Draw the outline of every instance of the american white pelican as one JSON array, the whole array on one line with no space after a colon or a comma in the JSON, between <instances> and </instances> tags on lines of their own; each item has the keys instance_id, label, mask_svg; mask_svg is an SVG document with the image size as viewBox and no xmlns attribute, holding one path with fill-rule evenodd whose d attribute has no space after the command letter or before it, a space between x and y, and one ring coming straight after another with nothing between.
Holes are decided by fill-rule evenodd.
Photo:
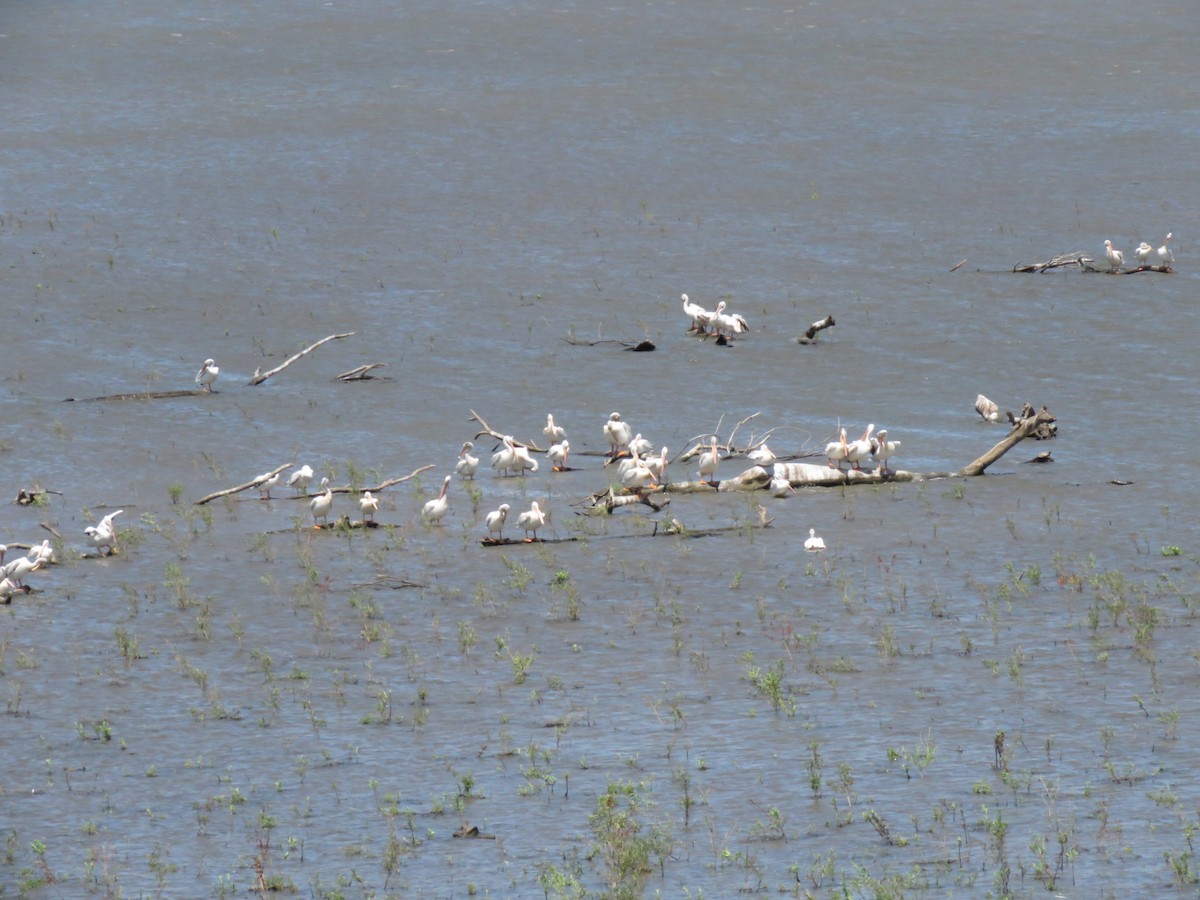
<instances>
[{"instance_id":1,"label":"american white pelican","mask_svg":"<svg viewBox=\"0 0 1200 900\"><path fill-rule=\"evenodd\" d=\"M364 522L374 523L374 516L379 507L379 500L370 491L366 491L359 497L359 502L360 512Z\"/></svg>"},{"instance_id":2,"label":"american white pelican","mask_svg":"<svg viewBox=\"0 0 1200 900\"><path fill-rule=\"evenodd\" d=\"M287 482L288 486L293 488L298 493L302 494L307 492L308 486L314 476L314 472L310 465L306 464L292 473Z\"/></svg>"},{"instance_id":3,"label":"american white pelican","mask_svg":"<svg viewBox=\"0 0 1200 900\"><path fill-rule=\"evenodd\" d=\"M716 484L715 473L720 463L721 459L717 443L717 439L715 435L711 437L710 449L700 454L699 461L699 474L701 481L707 480L709 484Z\"/></svg>"},{"instance_id":4,"label":"american white pelican","mask_svg":"<svg viewBox=\"0 0 1200 900\"><path fill-rule=\"evenodd\" d=\"M530 510L521 513L518 518L517 524L525 533L526 542L537 540L537 530L544 526L546 521L546 514L541 510L537 501L533 501ZM529 537L532 532L532 538Z\"/></svg>"},{"instance_id":5,"label":"american white pelican","mask_svg":"<svg viewBox=\"0 0 1200 900\"><path fill-rule=\"evenodd\" d=\"M888 461L901 445L901 441L887 441L887 429L882 429L877 434L874 441L872 454L878 463L880 472L884 474L889 474Z\"/></svg>"},{"instance_id":6,"label":"american white pelican","mask_svg":"<svg viewBox=\"0 0 1200 900\"><path fill-rule=\"evenodd\" d=\"M474 446L470 440L463 443L456 466L455 471L461 479L473 479L480 461L478 457L472 456L471 451Z\"/></svg>"},{"instance_id":7,"label":"american white pelican","mask_svg":"<svg viewBox=\"0 0 1200 900\"><path fill-rule=\"evenodd\" d=\"M547 456L552 463L552 467L554 471L563 471L565 470L570 450L570 442L564 438L561 442L553 444L547 452Z\"/></svg>"},{"instance_id":8,"label":"american white pelican","mask_svg":"<svg viewBox=\"0 0 1200 900\"><path fill-rule=\"evenodd\" d=\"M109 548L110 555L119 551L116 542L116 531L112 520L124 510L118 510L103 517L96 526L86 528L84 532L92 544L99 550L105 547Z\"/></svg>"},{"instance_id":9,"label":"american white pelican","mask_svg":"<svg viewBox=\"0 0 1200 900\"><path fill-rule=\"evenodd\" d=\"M516 465L517 459L512 435L505 435L502 439L502 447L492 454L491 466L500 476L507 476Z\"/></svg>"},{"instance_id":10,"label":"american white pelican","mask_svg":"<svg viewBox=\"0 0 1200 900\"><path fill-rule=\"evenodd\" d=\"M212 387L219 375L219 369L215 364L214 360L210 358L206 360L195 376L194 381L201 386L204 392L212 392Z\"/></svg>"},{"instance_id":11,"label":"american white pelican","mask_svg":"<svg viewBox=\"0 0 1200 900\"><path fill-rule=\"evenodd\" d=\"M1106 249L1105 253L1106 259L1110 266L1110 273L1116 273L1121 267L1124 261L1124 257L1121 251L1114 249L1112 241L1106 239L1104 243Z\"/></svg>"},{"instance_id":12,"label":"american white pelican","mask_svg":"<svg viewBox=\"0 0 1200 900\"><path fill-rule=\"evenodd\" d=\"M766 465L774 463L778 457L770 450L768 446L764 443L747 454L748 459L760 465Z\"/></svg>"},{"instance_id":13,"label":"american white pelican","mask_svg":"<svg viewBox=\"0 0 1200 900\"><path fill-rule=\"evenodd\" d=\"M18 587L10 578L0 578L0 601L6 604L10 603L13 596L17 593L27 592L28 588Z\"/></svg>"},{"instance_id":14,"label":"american white pelican","mask_svg":"<svg viewBox=\"0 0 1200 900\"><path fill-rule=\"evenodd\" d=\"M323 519L325 524L328 525L328 515L331 510L333 502L333 496L328 477L322 477L320 485L324 492L310 501L310 507L314 520L314 529L322 526L316 522L318 518Z\"/></svg>"},{"instance_id":15,"label":"american white pelican","mask_svg":"<svg viewBox=\"0 0 1200 900\"><path fill-rule=\"evenodd\" d=\"M271 500L270 493L272 488L280 485L281 481L281 473L277 472L273 474L265 473L260 475L254 480L258 482L258 488L260 492L260 499Z\"/></svg>"},{"instance_id":16,"label":"american white pelican","mask_svg":"<svg viewBox=\"0 0 1200 900\"><path fill-rule=\"evenodd\" d=\"M1152 246L1144 241L1142 241L1134 252L1140 267L1146 266L1151 253L1154 252Z\"/></svg>"},{"instance_id":17,"label":"american white pelican","mask_svg":"<svg viewBox=\"0 0 1200 900\"><path fill-rule=\"evenodd\" d=\"M449 510L450 503L447 492L453 476L447 475L444 479L442 487L438 496L426 502L422 509L422 517L431 525L439 524Z\"/></svg>"},{"instance_id":18,"label":"american white pelican","mask_svg":"<svg viewBox=\"0 0 1200 900\"><path fill-rule=\"evenodd\" d=\"M4 578L10 580L18 587L24 587L23 578L42 567L46 562L41 559L32 559L26 556L18 558L9 563L0 570Z\"/></svg>"},{"instance_id":19,"label":"american white pelican","mask_svg":"<svg viewBox=\"0 0 1200 900\"><path fill-rule=\"evenodd\" d=\"M45 539L42 544L33 546L28 554L28 558L32 560L41 560L48 565L57 562L56 554L51 544L49 539Z\"/></svg>"},{"instance_id":20,"label":"american white pelican","mask_svg":"<svg viewBox=\"0 0 1200 900\"><path fill-rule=\"evenodd\" d=\"M503 528L510 508L509 504L504 503L496 510L489 513L486 517L485 521L489 534L489 539L498 542L503 541Z\"/></svg>"},{"instance_id":21,"label":"american white pelican","mask_svg":"<svg viewBox=\"0 0 1200 900\"><path fill-rule=\"evenodd\" d=\"M654 473L635 452L631 458L631 464L627 466L621 474L621 482L623 487L635 492L639 492L656 484L657 479Z\"/></svg>"},{"instance_id":22,"label":"american white pelican","mask_svg":"<svg viewBox=\"0 0 1200 900\"><path fill-rule=\"evenodd\" d=\"M728 314L724 312L726 305L726 301L721 301L718 305L713 317L714 330L719 334L726 331L731 338L735 334L739 334L748 330L748 324L745 318L737 314Z\"/></svg>"},{"instance_id":23,"label":"american white pelican","mask_svg":"<svg viewBox=\"0 0 1200 900\"><path fill-rule=\"evenodd\" d=\"M769 486L770 493L777 498L782 498L786 497L790 494L796 493L796 489L793 487L788 479L775 476L772 479Z\"/></svg>"},{"instance_id":24,"label":"american white pelican","mask_svg":"<svg viewBox=\"0 0 1200 900\"><path fill-rule=\"evenodd\" d=\"M841 468L841 463L847 459L849 452L849 446L846 439L846 431L844 427L840 429L839 439L828 443L825 450L828 460L829 467L836 467L840 472Z\"/></svg>"},{"instance_id":25,"label":"american white pelican","mask_svg":"<svg viewBox=\"0 0 1200 900\"><path fill-rule=\"evenodd\" d=\"M846 455L846 460L851 463L855 470L860 470L860 462L871 454L872 448L871 437L874 431L875 425L871 423L860 438L848 444L848 451Z\"/></svg>"},{"instance_id":26,"label":"american white pelican","mask_svg":"<svg viewBox=\"0 0 1200 900\"><path fill-rule=\"evenodd\" d=\"M542 432L552 444L564 441L567 437L565 429L555 423L553 414L547 414L547 423Z\"/></svg>"},{"instance_id":27,"label":"american white pelican","mask_svg":"<svg viewBox=\"0 0 1200 900\"><path fill-rule=\"evenodd\" d=\"M4 564L5 557L8 549L6 544L0 544L0 565Z\"/></svg>"},{"instance_id":28,"label":"american white pelican","mask_svg":"<svg viewBox=\"0 0 1200 900\"><path fill-rule=\"evenodd\" d=\"M518 475L523 475L526 470L533 472L537 471L539 467L538 461L533 458L527 446L511 444L514 454L514 463L512 468L516 469Z\"/></svg>"},{"instance_id":29,"label":"american white pelican","mask_svg":"<svg viewBox=\"0 0 1200 900\"><path fill-rule=\"evenodd\" d=\"M691 325L688 332L703 334L707 332L707 327L714 315L697 304L690 301L686 293L681 295L683 312L691 319Z\"/></svg>"},{"instance_id":30,"label":"american white pelican","mask_svg":"<svg viewBox=\"0 0 1200 900\"><path fill-rule=\"evenodd\" d=\"M653 443L642 437L641 433L637 433L628 445L631 453L636 450L637 454L643 457L648 456L654 452Z\"/></svg>"},{"instance_id":31,"label":"american white pelican","mask_svg":"<svg viewBox=\"0 0 1200 900\"><path fill-rule=\"evenodd\" d=\"M822 551L826 549L824 539L816 535L815 528L810 528L809 537L804 544L804 549L811 552Z\"/></svg>"},{"instance_id":32,"label":"american white pelican","mask_svg":"<svg viewBox=\"0 0 1200 900\"><path fill-rule=\"evenodd\" d=\"M1157 255L1161 266L1165 268L1170 268L1174 260L1173 253L1169 247L1169 243L1173 237L1173 233L1168 233L1164 240L1164 242L1157 250Z\"/></svg>"},{"instance_id":33,"label":"american white pelican","mask_svg":"<svg viewBox=\"0 0 1200 900\"><path fill-rule=\"evenodd\" d=\"M993 423L1000 421L1000 414L998 405L982 394L978 394L975 402L974 407L977 412L985 422Z\"/></svg>"},{"instance_id":34,"label":"american white pelican","mask_svg":"<svg viewBox=\"0 0 1200 900\"><path fill-rule=\"evenodd\" d=\"M617 457L623 450L627 449L632 439L633 433L631 427L621 420L620 412L613 412L603 427L604 435L610 446L610 456Z\"/></svg>"},{"instance_id":35,"label":"american white pelican","mask_svg":"<svg viewBox=\"0 0 1200 900\"><path fill-rule=\"evenodd\" d=\"M668 460L668 447L662 447L658 456L651 457L643 460L643 465L652 472L657 480L661 484L665 484Z\"/></svg>"}]
</instances>

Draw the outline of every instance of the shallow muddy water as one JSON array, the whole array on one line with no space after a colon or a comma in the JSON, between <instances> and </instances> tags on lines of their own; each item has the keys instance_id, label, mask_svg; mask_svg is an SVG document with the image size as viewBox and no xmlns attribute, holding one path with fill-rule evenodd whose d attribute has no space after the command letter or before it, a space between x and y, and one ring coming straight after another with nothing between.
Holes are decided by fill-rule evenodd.
<instances>
[{"instance_id":1,"label":"shallow muddy water","mask_svg":"<svg viewBox=\"0 0 1200 900\"><path fill-rule=\"evenodd\" d=\"M729 896L740 890L799 896L1149 896L1196 889L1197 549L1196 181L1195 14L1191 5L1039 4L673 4L153 4L123 0L57 8L15 3L0 18L5 164L0 173L1 286L8 304L0 397L7 496L36 485L51 491L43 505L6 507L0 541L30 545L56 529L61 559L0 613L1 896L240 896L269 889L319 897ZM608 484L601 427L613 409L673 456L711 431L769 437L777 454L805 454L873 422L903 444L894 467L928 474L962 467L1004 435L971 411L981 390L1006 408L1047 404L1060 418L1056 442L1022 444L981 477L767 494L674 495L664 513L579 517L577 503ZM497 428L537 442L548 411L569 430L573 471L502 479L486 468L450 488L452 510L439 528L418 515L476 429L472 409ZM307 505L284 488L262 503L251 491L198 507L193 501L290 461L356 487L434 467L380 494L379 529L313 531ZM1173 275L1011 274L1059 252L1159 244L1170 230L1177 262ZM711 308L724 298L752 330L728 349L686 336L680 293ZM509 502L509 537L533 499L551 511L547 543L484 548L484 515ZM222 367L216 395L124 402L61 402L118 393L186 389L206 356ZM97 559L82 530L117 508L121 553ZM350 331L256 388L246 381L323 336ZM793 339L828 313L839 323L808 348ZM334 375L376 361L382 378L344 385ZM653 354L567 342L654 340ZM827 540L823 555L801 550L810 527ZM686 535L649 537L669 514ZM676 462L671 480L695 478L695 463ZM341 493L333 516L358 515ZM750 464L727 458L722 479ZM617 868L618 849L644 863Z\"/></svg>"}]
</instances>

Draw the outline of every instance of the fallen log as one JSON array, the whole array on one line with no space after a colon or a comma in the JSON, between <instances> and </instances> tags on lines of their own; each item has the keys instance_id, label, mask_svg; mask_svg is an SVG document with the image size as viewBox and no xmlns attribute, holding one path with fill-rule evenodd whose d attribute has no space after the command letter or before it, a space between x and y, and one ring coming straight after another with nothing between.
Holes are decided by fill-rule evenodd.
<instances>
[{"instance_id":1,"label":"fallen log","mask_svg":"<svg viewBox=\"0 0 1200 900\"><path fill-rule=\"evenodd\" d=\"M500 443L512 435L494 430L478 413L470 409L470 420L478 423L481 429L476 434L474 439L476 440L487 435ZM523 443L514 439L514 444L523 447L535 453L545 453L546 450L533 443Z\"/></svg>"},{"instance_id":2,"label":"fallen log","mask_svg":"<svg viewBox=\"0 0 1200 900\"><path fill-rule=\"evenodd\" d=\"M267 473L256 477L248 482L212 493L196 501L194 505L202 505L219 498L257 487L273 476L295 465L294 463L287 463L279 466Z\"/></svg>"},{"instance_id":3,"label":"fallen log","mask_svg":"<svg viewBox=\"0 0 1200 900\"><path fill-rule=\"evenodd\" d=\"M1094 260L1088 258L1084 252L1076 252L1060 254L1045 262L1033 264L1019 263L1013 266L1013 273L1036 273L1058 268L1075 267L1087 270L1094 265Z\"/></svg>"},{"instance_id":4,"label":"fallen log","mask_svg":"<svg viewBox=\"0 0 1200 900\"><path fill-rule=\"evenodd\" d=\"M367 491L378 493L389 487L405 482L436 466L430 464L421 467L406 476L388 479L375 486L367 487L329 487L331 493L361 493ZM203 505L215 499L256 487L275 474L294 465L294 463L285 464L246 483L230 488L215 492L196 501L194 505ZM283 497L277 499L299 499L308 500L324 494L324 490L309 494L302 494L291 497Z\"/></svg>"},{"instance_id":5,"label":"fallen log","mask_svg":"<svg viewBox=\"0 0 1200 900\"><path fill-rule=\"evenodd\" d=\"M1056 419L1044 405L1040 411L1017 420L1009 434L986 453L955 473L955 475L972 477L982 475L988 467L1023 440L1034 435L1039 427L1052 425L1056 428Z\"/></svg>"},{"instance_id":6,"label":"fallen log","mask_svg":"<svg viewBox=\"0 0 1200 900\"><path fill-rule=\"evenodd\" d=\"M275 375L281 372L294 363L315 350L321 345L330 341L354 336L354 332L349 333L333 334L315 342L301 351L295 354L280 365L264 373L258 367L250 381L250 385L258 385Z\"/></svg>"}]
</instances>

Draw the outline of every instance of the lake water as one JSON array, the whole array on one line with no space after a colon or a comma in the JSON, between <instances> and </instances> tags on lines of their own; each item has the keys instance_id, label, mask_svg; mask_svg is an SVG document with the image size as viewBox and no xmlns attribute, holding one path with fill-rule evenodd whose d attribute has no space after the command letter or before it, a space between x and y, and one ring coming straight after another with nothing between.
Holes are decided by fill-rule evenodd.
<instances>
[{"instance_id":1,"label":"lake water","mask_svg":"<svg viewBox=\"0 0 1200 900\"><path fill-rule=\"evenodd\" d=\"M56 530L61 559L0 613L1 896L241 896L273 889L318 897L730 896L739 891L801 896L1148 896L1197 889L1197 532L1196 185L1200 170L1194 55L1200 24L1194 3L889 3L184 3L9 4L0 20L0 245L7 326L0 392L7 491L49 489L44 505L6 507L0 540L31 545ZM580 502L610 482L601 427L613 409L673 456L714 431L741 446L767 432L777 454L817 453L843 424L854 437L871 422L903 443L893 467L924 474L959 469L1004 436L971 410L980 391L1009 409L1046 404L1060 419L1056 442L1020 445L982 477L765 494L673 495L665 513L580 517ZM501 479L486 467L494 442L478 438L476 483L454 481L443 526L424 526L419 513L476 429L472 409L498 430L537 443L549 411L570 433L573 471ZM306 503L285 490L193 503L285 463L308 463L338 486L362 486L434 467L381 493L380 529L313 531ZM1173 274L1011 273L1061 252L1159 245L1172 231ZM507 501L514 519L535 499L552 512L545 543L483 548L485 513ZM752 329L728 348L686 335L680 293L710 308L723 299ZM121 402L61 402L127 392L186 390L206 356L222 367L216 395ZM117 508L121 553L98 559L82 530ZM347 332L258 387L246 382L323 336ZM333 376L363 364L387 363L376 380L346 385ZM794 339L827 313L839 323L808 347ZM577 341L655 342L641 354ZM648 537L669 513L686 535ZM802 551L809 527L825 536L827 553ZM674 462L671 480L696 478L695 463ZM352 499L339 493L332 514L358 516ZM495 839L454 838L467 825ZM725 459L721 479L750 464Z\"/></svg>"}]
</instances>

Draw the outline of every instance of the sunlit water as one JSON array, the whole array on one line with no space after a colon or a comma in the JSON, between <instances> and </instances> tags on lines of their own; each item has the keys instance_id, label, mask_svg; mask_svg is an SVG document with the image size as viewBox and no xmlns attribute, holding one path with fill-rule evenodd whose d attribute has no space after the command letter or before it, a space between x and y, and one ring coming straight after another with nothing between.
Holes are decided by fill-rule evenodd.
<instances>
[{"instance_id":1,"label":"sunlit water","mask_svg":"<svg viewBox=\"0 0 1200 900\"><path fill-rule=\"evenodd\" d=\"M0 617L2 895L244 896L265 880L313 896L542 896L555 867L598 892L608 887L591 815L611 781L636 785L642 823L671 833L643 888L670 896L727 896L740 889L868 895L883 881L914 895L1042 894L1049 878L1065 896L1151 896L1188 881L1198 678L1190 610L1196 608L1196 221L1195 12L1191 5L1005 4L984 9L933 0L909 4L184 4L13 5L0 20L4 164L0 172L1 283L7 303L1 399L8 494L37 485L54 491L45 507L7 507L4 539L40 543L45 522L64 536L63 557ZM659 515L579 519L575 504L606 485L601 425L613 409L674 454L711 431L769 438L777 453L806 453L871 421L904 443L896 467L938 473L962 467L1003 435L971 412L980 390L1008 408L1047 404L1061 420L1051 466L1022 464L1045 446L1021 445L982 478L766 495L674 496L667 511L690 530L729 529L707 538L647 537ZM547 411L569 429L576 471L505 480L481 470L477 508L460 482L444 527L423 528L417 511L475 430L471 409L498 429L537 441ZM338 485L432 471L383 493L377 531L313 534L303 500L191 502L286 462L308 462ZM1173 276L1013 275L1013 264L1162 240L1171 230L1178 264ZM519 513L535 498L552 509L551 544L483 549L483 515L504 501ZM753 333L725 350L685 336L680 292L712 308L721 298L749 319ZM118 392L183 390L206 355L222 366L217 395L131 402L61 403ZM80 558L83 527L119 507L124 546L114 559ZM257 388L245 382L318 338L351 331ZM388 363L373 382L337 384L335 374L369 362ZM782 710L750 677L782 666ZM655 341L654 354L567 343L578 340ZM793 339L828 313L839 323L808 348ZM819 557L799 549L811 526L831 547ZM467 823L496 840L452 838ZM760 501L775 522L756 530Z\"/></svg>"}]
</instances>

